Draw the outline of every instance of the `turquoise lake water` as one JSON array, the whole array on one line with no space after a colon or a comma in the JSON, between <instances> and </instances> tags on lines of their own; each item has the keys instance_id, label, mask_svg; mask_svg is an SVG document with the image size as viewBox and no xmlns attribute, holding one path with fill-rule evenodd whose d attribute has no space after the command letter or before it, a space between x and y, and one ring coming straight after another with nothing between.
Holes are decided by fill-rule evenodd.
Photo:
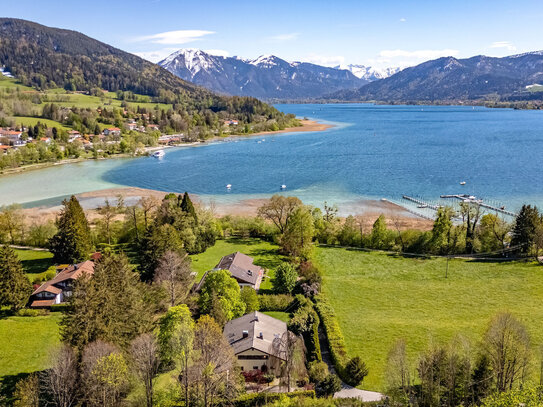
<instances>
[{"instance_id":1,"label":"turquoise lake water","mask_svg":"<svg viewBox=\"0 0 543 407\"><path fill-rule=\"evenodd\" d=\"M216 143L199 147L168 149L163 159L144 158L100 161L61 166L0 178L0 204L37 201L86 191L123 185L177 192L188 191L219 202L233 202L248 198L268 196L280 192L280 184L287 184L287 190L281 193L296 195L308 203L318 205L326 201L340 204L368 198L401 200L401 195L419 196L435 202L441 194L469 193L515 210L525 201L543 206L543 111L528 111L457 106L377 106L369 104L335 104L331 105L276 105L284 111L334 124L334 128L327 131L269 135ZM226 189L227 183L232 185L231 191Z\"/></svg>"}]
</instances>

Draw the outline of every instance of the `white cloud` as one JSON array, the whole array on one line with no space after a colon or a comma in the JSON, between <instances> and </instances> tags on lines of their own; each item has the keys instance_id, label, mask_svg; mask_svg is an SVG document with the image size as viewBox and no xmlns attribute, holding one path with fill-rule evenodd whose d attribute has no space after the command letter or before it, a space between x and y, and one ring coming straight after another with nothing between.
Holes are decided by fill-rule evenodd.
<instances>
[{"instance_id":1,"label":"white cloud","mask_svg":"<svg viewBox=\"0 0 543 407\"><path fill-rule=\"evenodd\" d=\"M160 61L168 56L177 50L177 48L165 48L156 50L151 51L135 52L132 53L138 56L151 62L156 63Z\"/></svg>"},{"instance_id":2,"label":"white cloud","mask_svg":"<svg viewBox=\"0 0 543 407\"><path fill-rule=\"evenodd\" d=\"M171 31L159 33L151 35L139 37L133 39L134 42L150 42L160 44L169 44L167 45L183 44L191 42L198 40L207 35L214 34L214 31L198 30L174 30L176 31Z\"/></svg>"},{"instance_id":3,"label":"white cloud","mask_svg":"<svg viewBox=\"0 0 543 407\"><path fill-rule=\"evenodd\" d=\"M299 33L284 33L286 34L281 34L269 37L268 38L269 40L276 41L288 41L297 39L299 35Z\"/></svg>"},{"instance_id":4,"label":"white cloud","mask_svg":"<svg viewBox=\"0 0 543 407\"><path fill-rule=\"evenodd\" d=\"M331 66L331 67L339 65L344 64L345 60L344 56L332 56L326 55L310 54L307 56L302 58L301 61L308 62L324 66Z\"/></svg>"},{"instance_id":5,"label":"white cloud","mask_svg":"<svg viewBox=\"0 0 543 407\"><path fill-rule=\"evenodd\" d=\"M399 22L400 21L401 22L405 22L408 20L405 18L400 18Z\"/></svg>"},{"instance_id":6,"label":"white cloud","mask_svg":"<svg viewBox=\"0 0 543 407\"><path fill-rule=\"evenodd\" d=\"M500 41L496 42L493 42L490 46L490 48L502 48L512 52L517 50L516 46L512 43L508 41Z\"/></svg>"}]
</instances>

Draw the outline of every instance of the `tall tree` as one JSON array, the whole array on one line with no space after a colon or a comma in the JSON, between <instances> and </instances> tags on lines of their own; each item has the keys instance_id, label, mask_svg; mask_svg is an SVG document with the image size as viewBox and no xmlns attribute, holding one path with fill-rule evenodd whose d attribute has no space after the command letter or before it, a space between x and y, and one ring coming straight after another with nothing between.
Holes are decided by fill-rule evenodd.
<instances>
[{"instance_id":1,"label":"tall tree","mask_svg":"<svg viewBox=\"0 0 543 407\"><path fill-rule=\"evenodd\" d=\"M530 205L523 205L516 218L512 233L511 246L515 247L519 245L518 250L521 253L529 253L532 248L537 227L541 220L539 212L537 208Z\"/></svg>"},{"instance_id":2,"label":"tall tree","mask_svg":"<svg viewBox=\"0 0 543 407\"><path fill-rule=\"evenodd\" d=\"M310 254L312 247L312 243L315 231L314 224L314 219L308 206L297 206L288 216L288 222L285 227L284 232L280 240L282 250L286 253L294 257L299 257L303 259L307 258Z\"/></svg>"},{"instance_id":3,"label":"tall tree","mask_svg":"<svg viewBox=\"0 0 543 407\"><path fill-rule=\"evenodd\" d=\"M150 317L148 308L144 302L144 284L139 282L138 275L134 273L125 255L110 254L105 256L96 264L93 276L83 276L75 282L73 294L69 297L68 308L61 321L61 333L64 341L81 350L88 343L101 340L127 347L132 339L150 328Z\"/></svg>"},{"instance_id":4,"label":"tall tree","mask_svg":"<svg viewBox=\"0 0 543 407\"><path fill-rule=\"evenodd\" d=\"M158 341L160 352L161 362L164 367L170 367L175 363L180 371L179 379L184 389L184 395L185 405L189 406L189 377L188 370L191 358L194 336L194 323L190 311L186 305L182 305L171 307L159 321L159 330Z\"/></svg>"},{"instance_id":5,"label":"tall tree","mask_svg":"<svg viewBox=\"0 0 543 407\"><path fill-rule=\"evenodd\" d=\"M210 314L219 313L223 316L225 320L219 322L226 322L232 319L244 315L245 311L245 304L241 299L240 292L240 288L236 280L232 278L229 272L225 270L216 270L208 273L201 288L199 301L200 311L204 314Z\"/></svg>"},{"instance_id":6,"label":"tall tree","mask_svg":"<svg viewBox=\"0 0 543 407\"><path fill-rule=\"evenodd\" d=\"M72 348L68 345L64 345L52 353L51 362L52 367L41 374L45 385L46 390L56 407L70 407L75 406L80 395L78 379L78 360Z\"/></svg>"},{"instance_id":7,"label":"tall tree","mask_svg":"<svg viewBox=\"0 0 543 407\"><path fill-rule=\"evenodd\" d=\"M140 250L142 270L142 279L145 281L152 281L156 270L163 255L169 251L177 253L182 256L184 253L183 243L179 237L177 230L171 224L164 224L160 226L154 225L148 228L140 244Z\"/></svg>"},{"instance_id":8,"label":"tall tree","mask_svg":"<svg viewBox=\"0 0 543 407\"><path fill-rule=\"evenodd\" d=\"M460 205L461 210L460 210L464 223L466 232L465 239L465 249L466 253L473 253L474 247L474 242L476 235L476 229L482 212L480 204L467 202L462 202Z\"/></svg>"},{"instance_id":9,"label":"tall tree","mask_svg":"<svg viewBox=\"0 0 543 407\"><path fill-rule=\"evenodd\" d=\"M453 213L452 208L447 207L443 208L439 208L434 222L430 244L433 251L440 254L450 254L454 247L454 234L452 220Z\"/></svg>"},{"instance_id":10,"label":"tall tree","mask_svg":"<svg viewBox=\"0 0 543 407\"><path fill-rule=\"evenodd\" d=\"M3 239L3 234L7 235L7 239L5 238L5 242L9 242L11 244L15 244L17 240L22 233L24 225L24 218L21 212L21 206L17 204L11 204L13 205L4 206L0 207L0 239Z\"/></svg>"},{"instance_id":11,"label":"tall tree","mask_svg":"<svg viewBox=\"0 0 543 407\"><path fill-rule=\"evenodd\" d=\"M194 278L190 266L190 259L187 255L181 256L178 252L170 251L166 251L159 260L158 266L153 277L155 282L164 286L169 295L171 307L186 299L192 286Z\"/></svg>"},{"instance_id":12,"label":"tall tree","mask_svg":"<svg viewBox=\"0 0 543 407\"><path fill-rule=\"evenodd\" d=\"M236 359L233 350L222 333L221 327L216 323L212 317L205 315L199 319L195 329L194 338L194 349L196 357L191 367L191 371L195 386L202 390L204 407L214 404L214 399L220 392L228 394L227 387L233 387L236 379L235 366Z\"/></svg>"},{"instance_id":13,"label":"tall tree","mask_svg":"<svg viewBox=\"0 0 543 407\"><path fill-rule=\"evenodd\" d=\"M516 384L524 381L530 359L530 339L525 327L510 313L500 313L495 316L490 323L485 333L483 341L483 345L491 363L495 387L498 392L504 392L513 389Z\"/></svg>"},{"instance_id":14,"label":"tall tree","mask_svg":"<svg viewBox=\"0 0 543 407\"><path fill-rule=\"evenodd\" d=\"M372 248L377 249L388 249L388 232L385 218L382 213L376 220L373 225L372 230L370 236L370 244Z\"/></svg>"},{"instance_id":15,"label":"tall tree","mask_svg":"<svg viewBox=\"0 0 543 407\"><path fill-rule=\"evenodd\" d=\"M153 334L145 333L134 339L131 345L130 353L132 364L137 375L143 383L145 390L147 407L154 407L154 381L159 369L159 363L157 343Z\"/></svg>"},{"instance_id":16,"label":"tall tree","mask_svg":"<svg viewBox=\"0 0 543 407\"><path fill-rule=\"evenodd\" d=\"M13 249L6 245L0 248L0 307L7 306L13 310L17 310L25 306L27 302L32 289L31 285L24 272L20 261L17 255Z\"/></svg>"},{"instance_id":17,"label":"tall tree","mask_svg":"<svg viewBox=\"0 0 543 407\"><path fill-rule=\"evenodd\" d=\"M71 196L70 200L64 200L62 209L60 215L57 219L56 223L58 231L49 242L51 252L53 252L55 261L59 263L76 263L87 259L92 249L90 229L87 219L83 210L75 196Z\"/></svg>"},{"instance_id":18,"label":"tall tree","mask_svg":"<svg viewBox=\"0 0 543 407\"><path fill-rule=\"evenodd\" d=\"M284 233L288 225L290 216L296 208L302 205L302 201L296 197L285 197L281 195L273 195L266 204L262 205L258 210L258 215L263 218L272 221L278 229L280 234Z\"/></svg>"},{"instance_id":19,"label":"tall tree","mask_svg":"<svg viewBox=\"0 0 543 407\"><path fill-rule=\"evenodd\" d=\"M294 289L296 282L298 278L298 274L292 264L286 262L282 262L275 272L275 275L272 281L273 287L275 292L281 294L291 294Z\"/></svg>"},{"instance_id":20,"label":"tall tree","mask_svg":"<svg viewBox=\"0 0 543 407\"><path fill-rule=\"evenodd\" d=\"M193 204L189 196L188 192L185 192L182 198L180 206L181 210L187 214L188 214L193 217L196 222L198 222L198 218Z\"/></svg>"}]
</instances>

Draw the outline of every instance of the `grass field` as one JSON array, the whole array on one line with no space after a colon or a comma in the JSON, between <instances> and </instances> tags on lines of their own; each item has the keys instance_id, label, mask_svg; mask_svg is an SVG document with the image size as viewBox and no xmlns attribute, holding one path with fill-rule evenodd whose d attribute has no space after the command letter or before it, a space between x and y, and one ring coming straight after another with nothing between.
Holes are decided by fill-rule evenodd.
<instances>
[{"instance_id":1,"label":"grass field","mask_svg":"<svg viewBox=\"0 0 543 407\"><path fill-rule=\"evenodd\" d=\"M34 317L8 317L0 318L0 377L8 375L13 375L41 370L48 367L48 359L50 350L54 348L60 342L58 325L61 317L61 313L52 313L46 316Z\"/></svg>"},{"instance_id":2,"label":"grass field","mask_svg":"<svg viewBox=\"0 0 543 407\"><path fill-rule=\"evenodd\" d=\"M43 274L44 275L48 268L54 264L53 259L53 254L47 251L29 250L15 250L15 251L22 263L24 269L28 276L31 281Z\"/></svg>"},{"instance_id":3,"label":"grass field","mask_svg":"<svg viewBox=\"0 0 543 407\"><path fill-rule=\"evenodd\" d=\"M286 323L290 320L290 314L286 312L272 311L265 311L263 313L272 317L280 320Z\"/></svg>"},{"instance_id":4,"label":"grass field","mask_svg":"<svg viewBox=\"0 0 543 407\"><path fill-rule=\"evenodd\" d=\"M35 126L39 122L48 126L49 127L56 127L60 129L69 130L72 128L65 126L58 122L52 120L41 118L16 116L18 117L10 117L7 119L15 121L17 125L27 126Z\"/></svg>"},{"instance_id":5,"label":"grass field","mask_svg":"<svg viewBox=\"0 0 543 407\"><path fill-rule=\"evenodd\" d=\"M448 278L445 278L446 259L414 259L374 252L370 253L336 248L316 248L314 259L324 274L323 291L334 309L344 336L349 357L361 356L371 370L363 385L365 389L384 390L384 372L387 354L393 343L403 337L407 342L410 359L413 364L418 354L432 341L444 344L460 334L472 340L474 344L480 339L489 321L499 311L510 311L526 325L530 333L535 355L539 354L538 349L543 343L543 267L528 263L493 263L451 259Z\"/></svg>"},{"instance_id":6,"label":"grass field","mask_svg":"<svg viewBox=\"0 0 543 407\"><path fill-rule=\"evenodd\" d=\"M197 278L200 279L206 271L213 269L218 263L223 256L239 251L253 258L255 264L265 268L268 272L261 285L261 289L266 290L271 288L270 278L273 277L273 270L282 262L282 257L278 252L278 247L274 244L256 239L248 239L230 238L225 240L218 240L215 245L203 253L191 256L192 260L192 268L197 274Z\"/></svg>"}]
</instances>

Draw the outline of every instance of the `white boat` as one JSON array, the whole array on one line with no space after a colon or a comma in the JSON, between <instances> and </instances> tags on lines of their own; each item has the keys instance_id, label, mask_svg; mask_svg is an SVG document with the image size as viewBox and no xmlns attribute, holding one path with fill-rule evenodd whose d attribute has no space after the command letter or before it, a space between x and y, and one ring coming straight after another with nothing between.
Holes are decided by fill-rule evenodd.
<instances>
[{"instance_id":1,"label":"white boat","mask_svg":"<svg viewBox=\"0 0 543 407\"><path fill-rule=\"evenodd\" d=\"M165 153L163 150L157 150L159 151L155 151L152 155L153 157L158 158L164 157Z\"/></svg>"},{"instance_id":2,"label":"white boat","mask_svg":"<svg viewBox=\"0 0 543 407\"><path fill-rule=\"evenodd\" d=\"M461 183L460 181L460 185L466 185L466 181L462 181Z\"/></svg>"},{"instance_id":3,"label":"white boat","mask_svg":"<svg viewBox=\"0 0 543 407\"><path fill-rule=\"evenodd\" d=\"M284 190L285 188L286 190L286 185L284 184L282 184L280 188Z\"/></svg>"},{"instance_id":4,"label":"white boat","mask_svg":"<svg viewBox=\"0 0 543 407\"><path fill-rule=\"evenodd\" d=\"M232 185L231 184L227 184L226 187L227 189L231 189Z\"/></svg>"}]
</instances>

